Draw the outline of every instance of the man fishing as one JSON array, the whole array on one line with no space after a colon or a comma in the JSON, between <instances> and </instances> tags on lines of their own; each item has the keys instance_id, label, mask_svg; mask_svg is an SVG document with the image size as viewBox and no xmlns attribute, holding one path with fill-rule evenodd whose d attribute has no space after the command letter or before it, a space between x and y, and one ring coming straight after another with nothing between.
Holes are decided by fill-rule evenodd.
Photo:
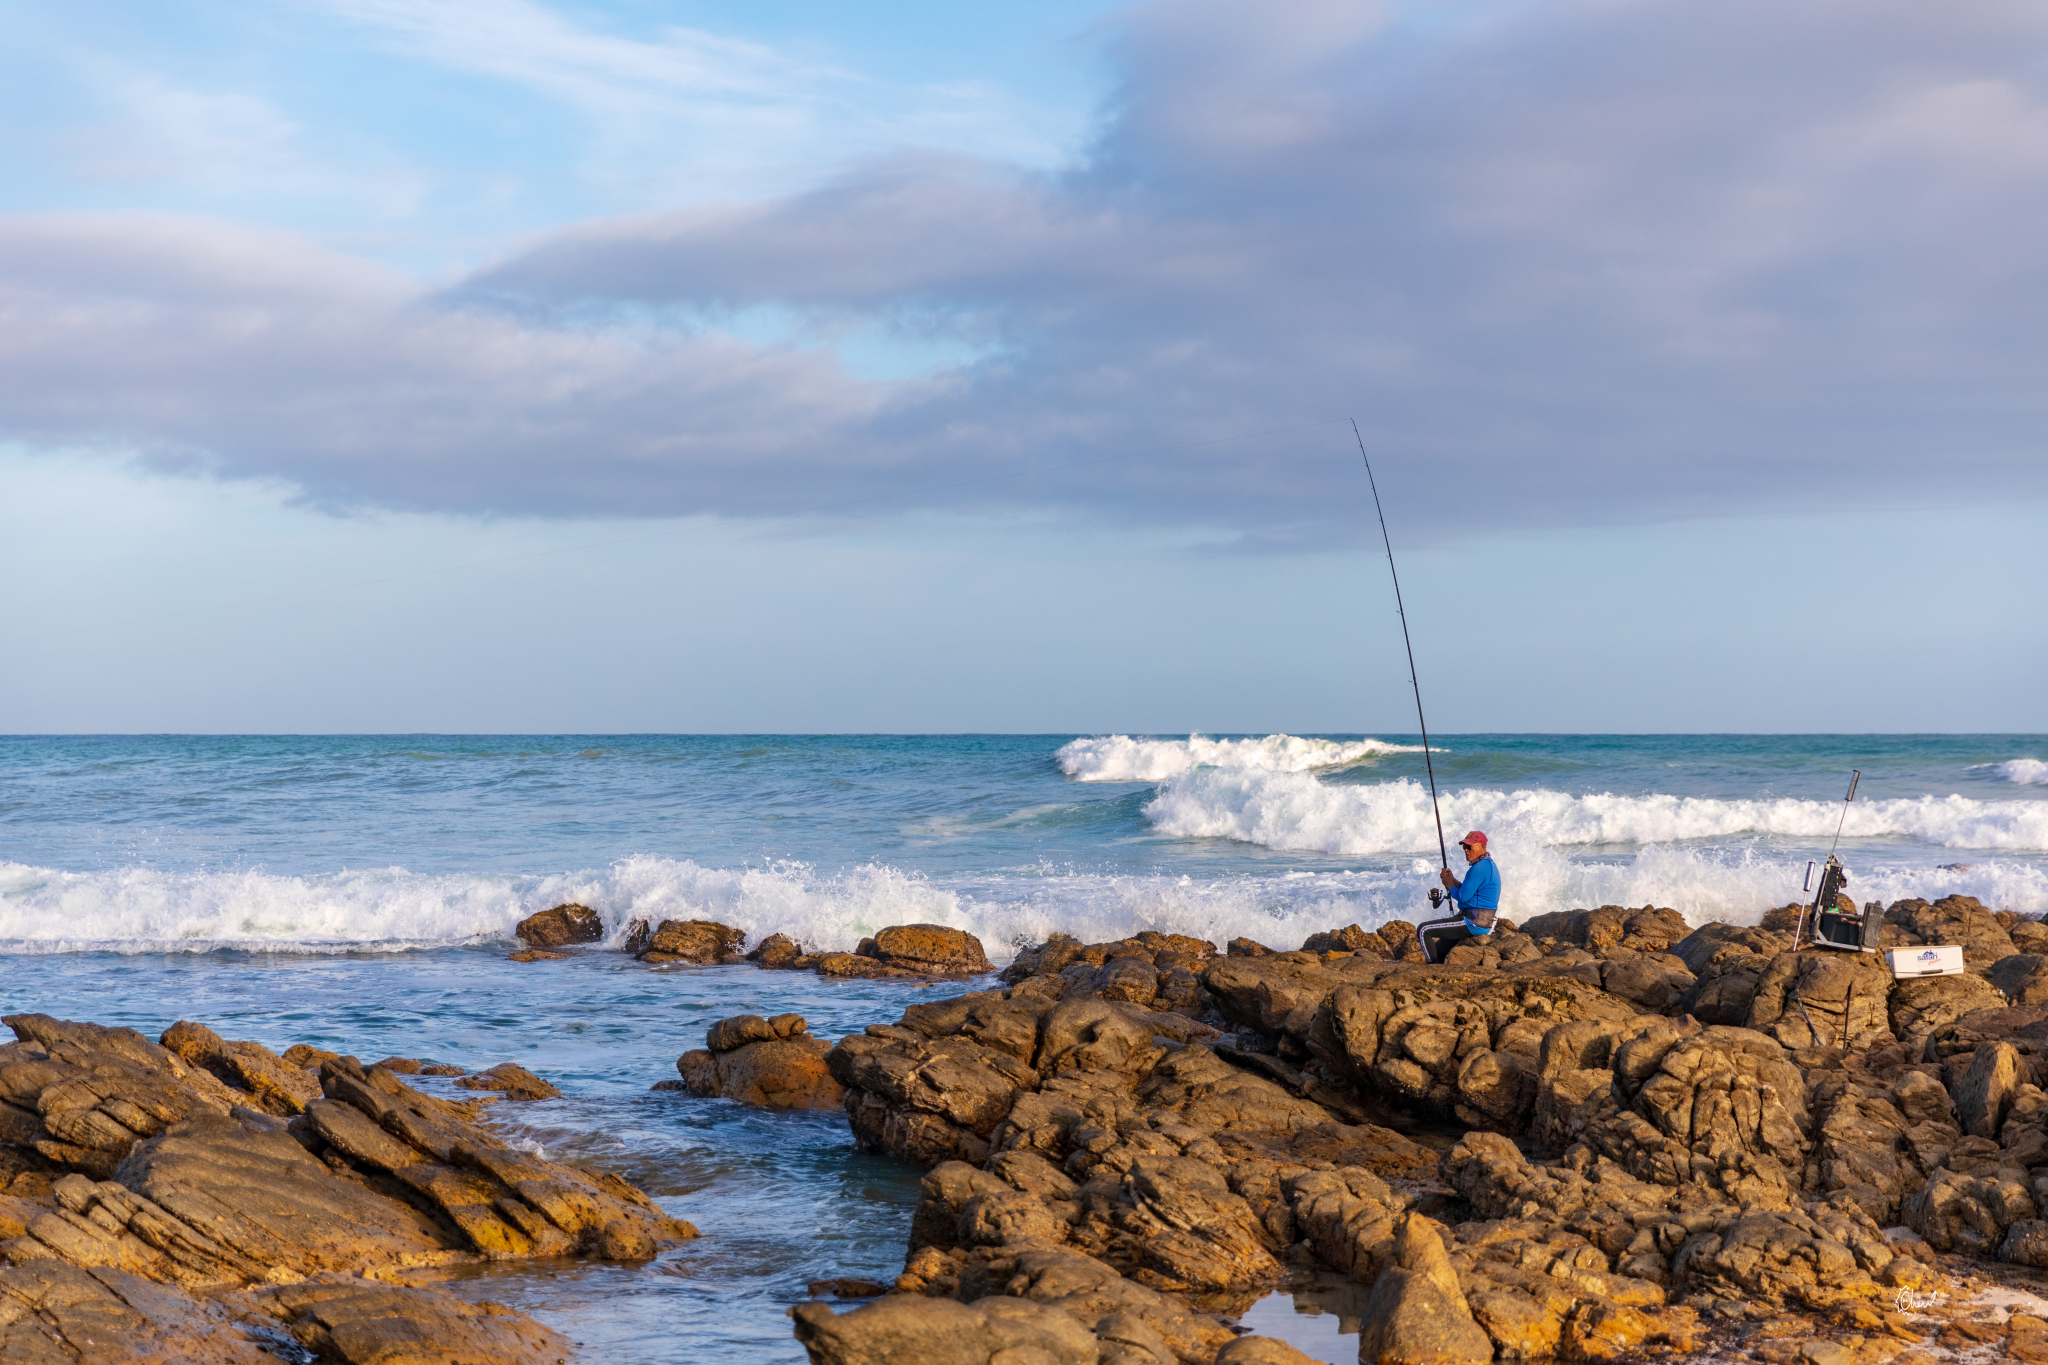
<instances>
[{"instance_id":1,"label":"man fishing","mask_svg":"<svg viewBox=\"0 0 2048 1365\"><path fill-rule=\"evenodd\" d=\"M1463 879L1456 877L1447 866L1440 873L1449 900L1460 911L1456 917L1427 921L1418 926L1418 935L1425 959L1432 964L1441 964L1452 947L1474 938L1491 935L1497 914L1501 885L1498 869L1488 853L1487 835L1474 829L1458 842L1470 868Z\"/></svg>"}]
</instances>

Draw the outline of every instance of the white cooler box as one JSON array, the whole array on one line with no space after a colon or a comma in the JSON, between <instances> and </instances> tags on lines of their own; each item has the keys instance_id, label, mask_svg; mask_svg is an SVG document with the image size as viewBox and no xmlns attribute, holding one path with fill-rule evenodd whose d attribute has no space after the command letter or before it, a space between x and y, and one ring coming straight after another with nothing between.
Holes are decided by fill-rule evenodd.
<instances>
[{"instance_id":1,"label":"white cooler box","mask_svg":"<svg viewBox=\"0 0 2048 1365\"><path fill-rule=\"evenodd\" d=\"M1964 968L1963 948L1958 945L1930 945L1926 946L1887 950L1884 955L1894 977L1898 979L1926 976L1963 974Z\"/></svg>"}]
</instances>

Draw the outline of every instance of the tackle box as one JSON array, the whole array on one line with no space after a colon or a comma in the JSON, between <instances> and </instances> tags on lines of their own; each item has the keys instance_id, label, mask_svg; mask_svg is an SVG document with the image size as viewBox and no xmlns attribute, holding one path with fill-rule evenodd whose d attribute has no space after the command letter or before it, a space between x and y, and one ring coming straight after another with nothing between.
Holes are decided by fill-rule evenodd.
<instances>
[{"instance_id":1,"label":"tackle box","mask_svg":"<svg viewBox=\"0 0 2048 1365\"><path fill-rule=\"evenodd\" d=\"M1884 955L1894 977L1898 979L1926 976L1963 974L1964 968L1963 948L1957 945L1928 945L1919 947L1888 949Z\"/></svg>"}]
</instances>

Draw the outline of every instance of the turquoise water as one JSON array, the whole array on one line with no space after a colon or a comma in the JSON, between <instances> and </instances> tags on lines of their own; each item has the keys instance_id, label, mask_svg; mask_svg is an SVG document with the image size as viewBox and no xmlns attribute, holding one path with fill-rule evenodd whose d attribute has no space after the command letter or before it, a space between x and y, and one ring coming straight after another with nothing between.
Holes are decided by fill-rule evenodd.
<instances>
[{"instance_id":1,"label":"turquoise water","mask_svg":"<svg viewBox=\"0 0 2048 1365\"><path fill-rule=\"evenodd\" d=\"M997 957L1056 928L1097 939L1153 928L1292 946L1310 931L1422 914L1437 842L1419 753L1406 736L1328 737L127 737L0 738L0 1007L158 1030L183 1017L278 1048L304 1041L362 1056L417 1055L477 1067L515 1059L561 1086L562 1100L497 1107L495 1122L557 1156L604 1163L646 1187L707 1235L643 1270L579 1265L505 1267L454 1282L456 1291L513 1303L560 1327L605 1362L801 1361L783 1313L816 1277L892 1278L900 1265L918 1173L853 1151L839 1115L771 1115L650 1088L716 1017L795 1010L832 1037L962 987L833 982L745 968L651 969L612 952L526 965L506 961L510 928L523 914L572 898L599 908L616 940L632 917L704 916L839 948L890 922L937 921L972 929ZM1451 837L1477 824L1492 834L1512 915L1597 903L1670 904L1695 917L1748 919L1795 896L1806 861L1827 849L1850 768L1865 772L1842 842L1861 899L1967 892L1996 907L2048 912L2048 737L1594 737L1453 735L1435 760ZM1282 1300L1260 1308L1322 1351L1348 1308L1305 1291L1297 1314Z\"/></svg>"}]
</instances>

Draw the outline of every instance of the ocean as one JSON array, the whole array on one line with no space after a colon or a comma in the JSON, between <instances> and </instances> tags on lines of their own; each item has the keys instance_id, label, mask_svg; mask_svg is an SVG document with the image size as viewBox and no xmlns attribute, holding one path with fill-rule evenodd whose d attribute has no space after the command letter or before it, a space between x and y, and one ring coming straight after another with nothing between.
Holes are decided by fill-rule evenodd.
<instances>
[{"instance_id":1,"label":"ocean","mask_svg":"<svg viewBox=\"0 0 2048 1365\"><path fill-rule=\"evenodd\" d=\"M553 1157L600 1162L642 1185L706 1234L647 1268L531 1264L462 1275L449 1287L529 1310L611 1362L802 1361L783 1314L813 1279L898 1272L920 1173L852 1150L841 1116L776 1114L650 1089L720 1016L795 1011L832 1037L973 984L842 983L744 968L650 968L613 952L525 965L505 960L518 918L570 899L599 909L616 945L630 919L703 917L842 950L889 923L938 922L977 933L996 962L1058 930L1096 941L1148 929L1290 947L1323 928L1425 917L1437 846L1420 748L1414 736L407 736L317 737L20 737L0 739L0 1007L160 1031L181 1017L277 1048L302 1041L374 1059L395 1053L481 1067L514 1059L558 1084L562 1100L497 1106L494 1122ZM1447 836L1486 829L1503 875L1507 917L1602 904L1673 906L1691 919L1748 921L1799 896L1804 869L1836 836L1858 900L1969 893L1996 909L2048 912L2048 736L1446 736L1434 756ZM1330 1326L1307 1291L1297 1302L1306 1342ZM1864 775L1846 816L1841 800L1852 768Z\"/></svg>"}]
</instances>

